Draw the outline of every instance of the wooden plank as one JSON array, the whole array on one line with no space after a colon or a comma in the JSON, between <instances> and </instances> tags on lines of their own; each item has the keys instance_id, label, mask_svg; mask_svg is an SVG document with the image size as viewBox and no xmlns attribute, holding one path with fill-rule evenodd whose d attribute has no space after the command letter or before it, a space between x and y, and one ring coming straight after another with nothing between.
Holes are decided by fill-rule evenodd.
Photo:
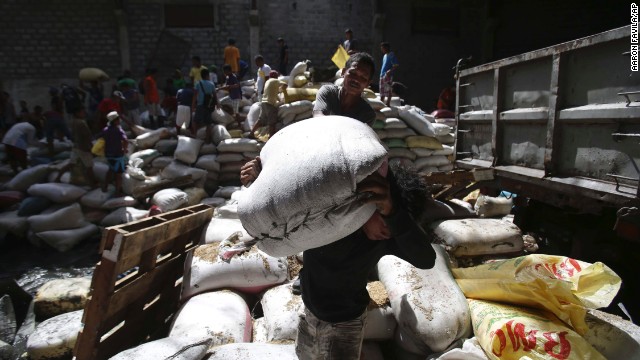
<instances>
[{"instance_id":1,"label":"wooden plank","mask_svg":"<svg viewBox=\"0 0 640 360\"><path fill-rule=\"evenodd\" d=\"M193 180L191 175L186 175L173 179L164 179L154 183L150 184L145 184L137 187L133 190L132 197L137 198L142 198L154 193L160 190L168 188L177 188L187 186L193 184L194 180Z\"/></svg>"},{"instance_id":2,"label":"wooden plank","mask_svg":"<svg viewBox=\"0 0 640 360\"><path fill-rule=\"evenodd\" d=\"M77 360L99 360L106 359L123 350L141 343L168 326L167 320L175 314L179 305L185 261L188 253L198 242L193 240L194 235L202 232L214 212L211 207L198 205L153 217L149 220L107 228L103 237L103 256L94 273L90 298L86 304L83 319L83 328L80 332L74 351ZM118 279L124 264L137 268L137 272L130 273L125 279ZM143 241L146 233L155 234L147 240ZM159 227L166 231L158 233ZM123 249L134 253L121 252ZM157 257L166 253L166 257Z\"/></svg>"}]
</instances>

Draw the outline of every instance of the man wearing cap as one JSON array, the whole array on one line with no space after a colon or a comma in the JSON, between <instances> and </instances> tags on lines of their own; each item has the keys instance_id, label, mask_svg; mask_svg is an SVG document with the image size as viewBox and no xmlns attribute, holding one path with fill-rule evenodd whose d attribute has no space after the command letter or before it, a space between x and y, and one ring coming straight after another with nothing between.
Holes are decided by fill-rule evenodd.
<instances>
[{"instance_id":1,"label":"man wearing cap","mask_svg":"<svg viewBox=\"0 0 640 360\"><path fill-rule=\"evenodd\" d=\"M102 137L105 142L105 156L108 162L109 168L107 173L106 180L102 187L103 192L106 192L108 184L115 178L116 196L122 195L122 174L126 169L125 155L127 152L128 140L126 135L120 126L120 115L115 110L107 114L107 126L98 134L98 138Z\"/></svg>"}]
</instances>

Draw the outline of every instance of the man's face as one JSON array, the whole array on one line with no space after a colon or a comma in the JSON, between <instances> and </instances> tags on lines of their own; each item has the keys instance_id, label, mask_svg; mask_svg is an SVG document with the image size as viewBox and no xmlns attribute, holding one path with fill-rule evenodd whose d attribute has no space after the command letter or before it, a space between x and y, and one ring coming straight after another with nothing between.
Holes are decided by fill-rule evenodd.
<instances>
[{"instance_id":1,"label":"man's face","mask_svg":"<svg viewBox=\"0 0 640 360\"><path fill-rule=\"evenodd\" d=\"M371 67L365 64L361 64L357 62L352 63L350 68L343 70L344 81L343 82L343 88L349 93L360 95L364 89L368 86L370 81Z\"/></svg>"},{"instance_id":2,"label":"man's face","mask_svg":"<svg viewBox=\"0 0 640 360\"><path fill-rule=\"evenodd\" d=\"M347 32L346 31L345 36L347 40L351 40L352 38L352 34L351 32Z\"/></svg>"},{"instance_id":3,"label":"man's face","mask_svg":"<svg viewBox=\"0 0 640 360\"><path fill-rule=\"evenodd\" d=\"M264 65L264 61L259 59L257 59L256 58L255 63L257 67L262 67Z\"/></svg>"}]
</instances>

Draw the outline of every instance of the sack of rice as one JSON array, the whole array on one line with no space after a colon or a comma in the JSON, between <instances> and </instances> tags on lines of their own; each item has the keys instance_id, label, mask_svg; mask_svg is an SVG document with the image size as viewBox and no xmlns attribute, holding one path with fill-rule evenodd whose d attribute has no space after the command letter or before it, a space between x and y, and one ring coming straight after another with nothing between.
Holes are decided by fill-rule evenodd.
<instances>
[{"instance_id":1,"label":"sack of rice","mask_svg":"<svg viewBox=\"0 0 640 360\"><path fill-rule=\"evenodd\" d=\"M407 147L412 148L424 148L432 150L439 150L443 148L443 146L441 142L437 140L437 138L429 136L410 136L404 139L407 143Z\"/></svg>"},{"instance_id":2,"label":"sack of rice","mask_svg":"<svg viewBox=\"0 0 640 360\"><path fill-rule=\"evenodd\" d=\"M95 81L103 82L109 80L108 74L102 70L98 68L86 67L88 68L83 68L79 71L78 78L82 81L88 82Z\"/></svg>"},{"instance_id":3,"label":"sack of rice","mask_svg":"<svg viewBox=\"0 0 640 360\"><path fill-rule=\"evenodd\" d=\"M238 204L239 215L246 230L259 240L258 247L270 255L277 256L292 255L304 250L321 246L340 239L361 227L376 210L373 204L363 204L355 198L356 185L381 167L388 154L371 128L356 120L338 116L327 116L320 118L314 118L283 128L266 143L261 152L262 170L255 182L243 192Z\"/></svg>"},{"instance_id":4,"label":"sack of rice","mask_svg":"<svg viewBox=\"0 0 640 360\"><path fill-rule=\"evenodd\" d=\"M95 234L99 234L99 229L95 224L84 222L85 224L80 227L72 229L56 230L52 230L36 233L36 236L50 246L61 252L67 251L77 244Z\"/></svg>"},{"instance_id":5,"label":"sack of rice","mask_svg":"<svg viewBox=\"0 0 640 360\"><path fill-rule=\"evenodd\" d=\"M129 157L129 161L134 161L137 159L141 159L143 162L141 166L139 167L144 167L148 165L156 158L160 156L161 156L161 154L158 150L154 149L145 149L147 150L143 150L132 153Z\"/></svg>"},{"instance_id":6,"label":"sack of rice","mask_svg":"<svg viewBox=\"0 0 640 360\"><path fill-rule=\"evenodd\" d=\"M245 152L258 151L260 150L258 142L253 139L240 138L242 139L229 139L223 140L218 144L217 148L219 152L236 152L240 153Z\"/></svg>"},{"instance_id":7,"label":"sack of rice","mask_svg":"<svg viewBox=\"0 0 640 360\"><path fill-rule=\"evenodd\" d=\"M391 304L398 326L398 332L404 340L400 344L405 350L418 354L428 354L445 350L456 340L467 337L472 333L469 309L465 296L459 288L448 267L449 258L445 250L440 245L432 245L437 255L434 268L426 270L417 269L407 262L393 256L384 256L379 262L377 267L380 280L387 290Z\"/></svg>"},{"instance_id":8,"label":"sack of rice","mask_svg":"<svg viewBox=\"0 0 640 360\"><path fill-rule=\"evenodd\" d=\"M407 124L421 135L435 137L436 135L434 126L431 121L426 117L431 117L428 115L422 115L416 111L413 107L406 106L398 108L399 115Z\"/></svg>"},{"instance_id":9,"label":"sack of rice","mask_svg":"<svg viewBox=\"0 0 640 360\"><path fill-rule=\"evenodd\" d=\"M176 139L162 139L157 142L154 147L159 153L165 156L169 156L173 157L173 153L174 153L176 149L178 144L178 140Z\"/></svg>"},{"instance_id":10,"label":"sack of rice","mask_svg":"<svg viewBox=\"0 0 640 360\"><path fill-rule=\"evenodd\" d=\"M298 360L298 357L295 352L295 348L294 344L253 343L235 343L233 344L228 344L216 347L210 351L210 356L207 360L263 360L267 359L290 360Z\"/></svg>"},{"instance_id":11,"label":"sack of rice","mask_svg":"<svg viewBox=\"0 0 640 360\"><path fill-rule=\"evenodd\" d=\"M191 262L191 266L184 278L183 297L190 297L196 294L224 288L230 288L237 291L250 294L256 294L264 290L287 280L287 258L278 258L270 256L253 247L248 251L232 258L228 263L219 258L220 242L201 245L195 249Z\"/></svg>"},{"instance_id":12,"label":"sack of rice","mask_svg":"<svg viewBox=\"0 0 640 360\"><path fill-rule=\"evenodd\" d=\"M48 208L52 203L51 201L44 197L36 196L30 196L21 201L17 214L19 216L30 216L40 214L44 210Z\"/></svg>"},{"instance_id":13,"label":"sack of rice","mask_svg":"<svg viewBox=\"0 0 640 360\"><path fill-rule=\"evenodd\" d=\"M50 171L49 169L49 165L45 164L41 164L43 165L38 165L25 169L21 171L11 178L9 182L5 184L6 188L11 190L22 191L26 191L32 185L40 182L45 180Z\"/></svg>"},{"instance_id":14,"label":"sack of rice","mask_svg":"<svg viewBox=\"0 0 640 360\"><path fill-rule=\"evenodd\" d=\"M183 191L179 189L175 188L170 188L161 190L154 194L151 203L158 206L162 211L162 212L166 212L177 209L184 205L188 202L188 195Z\"/></svg>"},{"instance_id":15,"label":"sack of rice","mask_svg":"<svg viewBox=\"0 0 640 360\"><path fill-rule=\"evenodd\" d=\"M27 217L18 216L18 211L6 211L4 212L0 212L0 230L11 233L19 237L24 237L29 229L29 223Z\"/></svg>"},{"instance_id":16,"label":"sack of rice","mask_svg":"<svg viewBox=\"0 0 640 360\"><path fill-rule=\"evenodd\" d=\"M54 212L47 214L30 216L28 219L31 230L36 233L52 230L71 229L77 228L83 226L85 222L81 208L79 204L75 203L75 204L65 207Z\"/></svg>"},{"instance_id":17,"label":"sack of rice","mask_svg":"<svg viewBox=\"0 0 640 360\"><path fill-rule=\"evenodd\" d=\"M250 342L252 322L251 314L243 298L230 291L218 291L197 295L191 298L183 305L176 315L170 327L169 338L212 339L211 347L217 346L229 343L244 342Z\"/></svg>"},{"instance_id":18,"label":"sack of rice","mask_svg":"<svg viewBox=\"0 0 640 360\"><path fill-rule=\"evenodd\" d=\"M387 129L402 129L407 128L407 126L405 122L397 118L387 118L383 121L385 122L384 128Z\"/></svg>"},{"instance_id":19,"label":"sack of rice","mask_svg":"<svg viewBox=\"0 0 640 360\"><path fill-rule=\"evenodd\" d=\"M77 310L77 311L66 313L46 320L38 324L34 332L29 336L26 351L30 359L36 360L55 359L71 358L73 349L75 345L79 332L82 328L82 320L83 310Z\"/></svg>"},{"instance_id":20,"label":"sack of rice","mask_svg":"<svg viewBox=\"0 0 640 360\"><path fill-rule=\"evenodd\" d=\"M122 207L113 211L106 216L102 219L100 225L106 227L118 225L134 221L139 220L148 216L148 211L139 209L132 207Z\"/></svg>"},{"instance_id":21,"label":"sack of rice","mask_svg":"<svg viewBox=\"0 0 640 360\"><path fill-rule=\"evenodd\" d=\"M204 141L184 136L178 136L178 144L176 149L174 153L174 158L183 162L187 164L193 164L197 160L200 148Z\"/></svg>"},{"instance_id":22,"label":"sack of rice","mask_svg":"<svg viewBox=\"0 0 640 360\"><path fill-rule=\"evenodd\" d=\"M307 72L307 63L306 61L302 61L297 63L290 72L289 75L288 87L292 88L296 88L295 83L295 77L299 75L303 75L306 70Z\"/></svg>"},{"instance_id":23,"label":"sack of rice","mask_svg":"<svg viewBox=\"0 0 640 360\"><path fill-rule=\"evenodd\" d=\"M476 212L479 216L484 217L503 216L511 213L511 210L513 206L513 199L504 197L492 197L484 194L480 194L477 199L474 207Z\"/></svg>"},{"instance_id":24,"label":"sack of rice","mask_svg":"<svg viewBox=\"0 0 640 360\"><path fill-rule=\"evenodd\" d=\"M206 179L207 171L202 169L190 167L185 165L178 161L174 160L162 170L160 174L161 178L166 179L174 179L186 175L191 175L195 183L198 184Z\"/></svg>"},{"instance_id":25,"label":"sack of rice","mask_svg":"<svg viewBox=\"0 0 640 360\"><path fill-rule=\"evenodd\" d=\"M235 122L234 116L226 112L221 108L218 109L212 112L212 120L217 124L223 125L227 125L232 123Z\"/></svg>"},{"instance_id":26,"label":"sack of rice","mask_svg":"<svg viewBox=\"0 0 640 360\"><path fill-rule=\"evenodd\" d=\"M69 203L77 200L87 192L84 188L70 184L56 183L44 183L38 184L31 185L27 191L31 196L40 196L45 197L55 203Z\"/></svg>"},{"instance_id":27,"label":"sack of rice","mask_svg":"<svg viewBox=\"0 0 640 360\"><path fill-rule=\"evenodd\" d=\"M521 231L517 226L512 223L504 221L500 219L461 219L457 220L447 220L433 223L430 227L434 237L434 241L443 244L449 252L457 257L464 256L473 256L508 253L516 253L522 251L524 245Z\"/></svg>"},{"instance_id":28,"label":"sack of rice","mask_svg":"<svg viewBox=\"0 0 640 360\"><path fill-rule=\"evenodd\" d=\"M155 360L159 359L186 360L202 359L206 356L207 350L211 344L211 340L205 340L197 341L187 338L168 338L168 337L145 343L136 347L123 351L110 358L109 360Z\"/></svg>"},{"instance_id":29,"label":"sack of rice","mask_svg":"<svg viewBox=\"0 0 640 360\"><path fill-rule=\"evenodd\" d=\"M214 144L218 145L220 142L226 139L231 139L231 136L228 131L224 126L220 125L214 125L212 131L212 135Z\"/></svg>"},{"instance_id":30,"label":"sack of rice","mask_svg":"<svg viewBox=\"0 0 640 360\"><path fill-rule=\"evenodd\" d=\"M254 239L246 231L243 227L239 219L213 217L210 221L200 240L200 244L209 244L223 241L237 233L239 241L248 241Z\"/></svg>"},{"instance_id":31,"label":"sack of rice","mask_svg":"<svg viewBox=\"0 0 640 360\"><path fill-rule=\"evenodd\" d=\"M135 140L136 142L136 146L141 149L145 149L152 148L159 140L164 139L170 137L170 133L168 129L164 127L159 129L150 131L150 132L137 136Z\"/></svg>"}]
</instances>

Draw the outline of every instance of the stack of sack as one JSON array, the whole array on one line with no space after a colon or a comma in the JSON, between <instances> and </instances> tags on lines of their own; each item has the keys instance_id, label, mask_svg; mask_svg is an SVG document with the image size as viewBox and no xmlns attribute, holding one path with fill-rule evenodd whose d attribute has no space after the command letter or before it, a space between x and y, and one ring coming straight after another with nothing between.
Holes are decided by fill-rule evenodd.
<instances>
[{"instance_id":1,"label":"stack of sack","mask_svg":"<svg viewBox=\"0 0 640 360\"><path fill-rule=\"evenodd\" d=\"M377 118L372 126L389 151L390 161L398 161L414 165L417 170L422 173L439 172L444 172L453 170L455 134L453 127L444 123L437 122L433 116L426 114L416 107L407 105L386 107L377 99L368 99L377 112Z\"/></svg>"}]
</instances>

